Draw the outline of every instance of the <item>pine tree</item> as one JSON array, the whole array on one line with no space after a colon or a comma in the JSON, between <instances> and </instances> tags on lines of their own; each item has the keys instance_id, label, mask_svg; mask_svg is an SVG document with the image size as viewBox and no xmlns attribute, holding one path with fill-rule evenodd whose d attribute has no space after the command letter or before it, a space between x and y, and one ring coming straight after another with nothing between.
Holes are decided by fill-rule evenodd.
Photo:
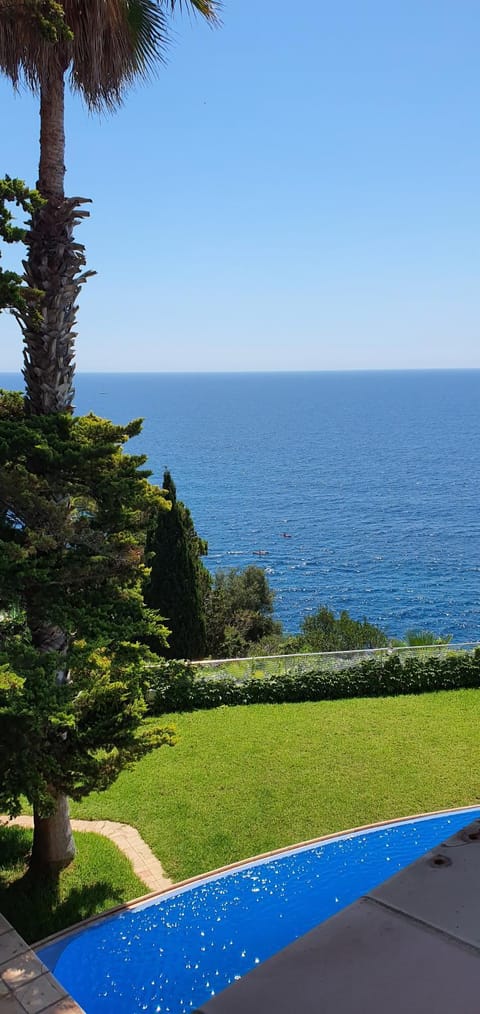
<instances>
[{"instance_id":1,"label":"pine tree","mask_svg":"<svg viewBox=\"0 0 480 1014\"><path fill-rule=\"evenodd\" d=\"M159 489L149 483L144 457L123 453L124 442L140 432L140 420L121 427L92 415L76 418L70 415L33 416L27 413L21 393L0 392L0 613L4 618L0 624L0 811L16 815L26 797L36 813L31 866L39 870L60 868L73 858L74 847L68 815L67 795L78 800L93 790L105 789L123 769L147 751L171 739L170 732L142 727L147 664L154 659L145 645L153 634L160 643L166 632L158 617L144 607L141 584L147 571L142 561L145 535L152 511L168 508Z\"/></svg>"},{"instance_id":2,"label":"pine tree","mask_svg":"<svg viewBox=\"0 0 480 1014\"><path fill-rule=\"evenodd\" d=\"M198 659L205 655L206 643L204 608L205 594L210 585L210 577L200 558L207 553L207 544L196 532L190 510L176 497L176 488L170 472L166 469L163 480L164 498L172 504L169 512L159 509L155 516L147 538L146 555L153 554L150 561L151 571L144 590L145 602L150 608L158 610L170 631L168 648L158 644L155 638L150 639L151 648L168 658Z\"/></svg>"}]
</instances>

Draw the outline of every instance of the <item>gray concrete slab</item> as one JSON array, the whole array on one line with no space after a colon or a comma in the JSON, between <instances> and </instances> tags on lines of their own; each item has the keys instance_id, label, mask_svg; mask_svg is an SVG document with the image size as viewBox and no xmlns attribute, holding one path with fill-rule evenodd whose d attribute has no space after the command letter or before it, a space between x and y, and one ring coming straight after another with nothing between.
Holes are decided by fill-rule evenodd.
<instances>
[{"instance_id":1,"label":"gray concrete slab","mask_svg":"<svg viewBox=\"0 0 480 1014\"><path fill-rule=\"evenodd\" d=\"M383 1014L453 1014L461 1010L478 1009L471 1007L472 997L480 997L480 955L456 942L440 935L368 900L363 900L346 909L261 965L200 1009L203 1014L294 1014Z\"/></svg>"},{"instance_id":2,"label":"gray concrete slab","mask_svg":"<svg viewBox=\"0 0 480 1014\"><path fill-rule=\"evenodd\" d=\"M465 829L371 892L369 897L472 945L480 948L480 821L475 821Z\"/></svg>"},{"instance_id":3,"label":"gray concrete slab","mask_svg":"<svg viewBox=\"0 0 480 1014\"><path fill-rule=\"evenodd\" d=\"M4 967L6 963L22 954L27 948L26 944L15 930L11 929L0 936L0 967Z\"/></svg>"},{"instance_id":4,"label":"gray concrete slab","mask_svg":"<svg viewBox=\"0 0 480 1014\"><path fill-rule=\"evenodd\" d=\"M67 997L66 991L51 974L47 973L22 986L15 990L15 997L25 1009L28 1014L40 1014L47 1008L62 999Z\"/></svg>"},{"instance_id":5,"label":"gray concrete slab","mask_svg":"<svg viewBox=\"0 0 480 1014\"><path fill-rule=\"evenodd\" d=\"M37 956L33 950L28 950L12 959L0 966L0 980L9 986L13 991L48 971L46 967Z\"/></svg>"}]
</instances>

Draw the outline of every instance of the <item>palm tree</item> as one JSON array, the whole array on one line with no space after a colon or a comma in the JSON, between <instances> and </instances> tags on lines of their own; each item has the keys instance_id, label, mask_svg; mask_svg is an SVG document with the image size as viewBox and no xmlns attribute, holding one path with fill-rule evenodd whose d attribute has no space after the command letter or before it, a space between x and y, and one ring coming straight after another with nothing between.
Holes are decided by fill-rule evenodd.
<instances>
[{"instance_id":1,"label":"palm tree","mask_svg":"<svg viewBox=\"0 0 480 1014\"><path fill-rule=\"evenodd\" d=\"M44 292L40 319L35 307L18 316L24 337L24 372L27 408L34 414L69 411L73 403L74 351L76 302L81 286L91 272L84 272L85 260L83 246L72 241L74 226L89 213L81 208L85 202L78 198L66 198L64 192L65 160L64 93L67 76L73 89L81 94L90 110L112 110L120 105L129 86L135 79L147 77L163 58L168 37L168 18L176 6L183 7L184 0L47 0L0 0L0 68L16 86L21 80L40 97L40 155L38 189L47 203L34 217L28 240L29 254L24 266L27 285ZM217 18L218 0L187 0L187 5L213 23Z\"/></svg>"},{"instance_id":2,"label":"palm tree","mask_svg":"<svg viewBox=\"0 0 480 1014\"><path fill-rule=\"evenodd\" d=\"M64 101L66 78L93 111L112 111L120 105L130 84L138 78L147 78L163 58L168 38L168 19L176 7L186 6L215 24L220 0L0 0L0 68L16 87L22 80L40 98L40 152L38 189L45 203L33 213L27 238L28 256L24 264L26 285L43 293L39 309L30 303L16 312L24 337L25 408L32 416L73 411L74 350L76 303L82 285L91 272L85 271L84 247L74 241L74 227L86 214L81 197L67 198L64 191L65 161ZM52 786L55 812L49 817L34 809L35 824L33 858L38 865L57 868L68 864L74 856L67 797ZM69 644L68 633L37 618L34 604L27 604L27 619L34 646L41 652L66 652ZM67 679L67 672L58 673L59 681Z\"/></svg>"}]
</instances>

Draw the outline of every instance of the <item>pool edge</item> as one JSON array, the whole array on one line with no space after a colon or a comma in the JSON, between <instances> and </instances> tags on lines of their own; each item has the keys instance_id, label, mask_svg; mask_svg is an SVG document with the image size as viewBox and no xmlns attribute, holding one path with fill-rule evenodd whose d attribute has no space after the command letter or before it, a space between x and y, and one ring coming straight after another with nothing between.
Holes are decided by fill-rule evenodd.
<instances>
[{"instance_id":1,"label":"pool edge","mask_svg":"<svg viewBox=\"0 0 480 1014\"><path fill-rule=\"evenodd\" d=\"M77 933L81 929L110 918L114 915L127 911L136 906L188 886L223 874L247 865L304 848L310 847L337 838L392 825L426 818L463 812L467 815L469 811L480 811L480 800L479 803L466 806L455 807L392 818L338 831L264 852L185 879L160 890L153 891L89 917L31 944L31 949L37 951Z\"/></svg>"}]
</instances>

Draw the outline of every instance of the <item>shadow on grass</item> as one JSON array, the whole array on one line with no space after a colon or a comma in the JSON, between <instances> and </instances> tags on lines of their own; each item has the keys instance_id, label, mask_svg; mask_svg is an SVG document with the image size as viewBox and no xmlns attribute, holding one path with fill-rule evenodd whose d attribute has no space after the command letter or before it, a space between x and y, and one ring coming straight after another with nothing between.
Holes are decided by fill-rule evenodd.
<instances>
[{"instance_id":1,"label":"shadow on grass","mask_svg":"<svg viewBox=\"0 0 480 1014\"><path fill-rule=\"evenodd\" d=\"M12 867L17 866L23 866L28 858L32 843L32 833L26 829L15 826L6 826L4 825L0 827L0 884L6 871L10 872Z\"/></svg>"},{"instance_id":2,"label":"shadow on grass","mask_svg":"<svg viewBox=\"0 0 480 1014\"><path fill-rule=\"evenodd\" d=\"M32 840L31 832L17 827L0 827L0 910L3 914L28 943L33 943L57 931L122 902L124 899L119 889L106 879L84 884L79 883L74 864L60 874L38 876L31 873L28 868L28 863Z\"/></svg>"}]
</instances>

